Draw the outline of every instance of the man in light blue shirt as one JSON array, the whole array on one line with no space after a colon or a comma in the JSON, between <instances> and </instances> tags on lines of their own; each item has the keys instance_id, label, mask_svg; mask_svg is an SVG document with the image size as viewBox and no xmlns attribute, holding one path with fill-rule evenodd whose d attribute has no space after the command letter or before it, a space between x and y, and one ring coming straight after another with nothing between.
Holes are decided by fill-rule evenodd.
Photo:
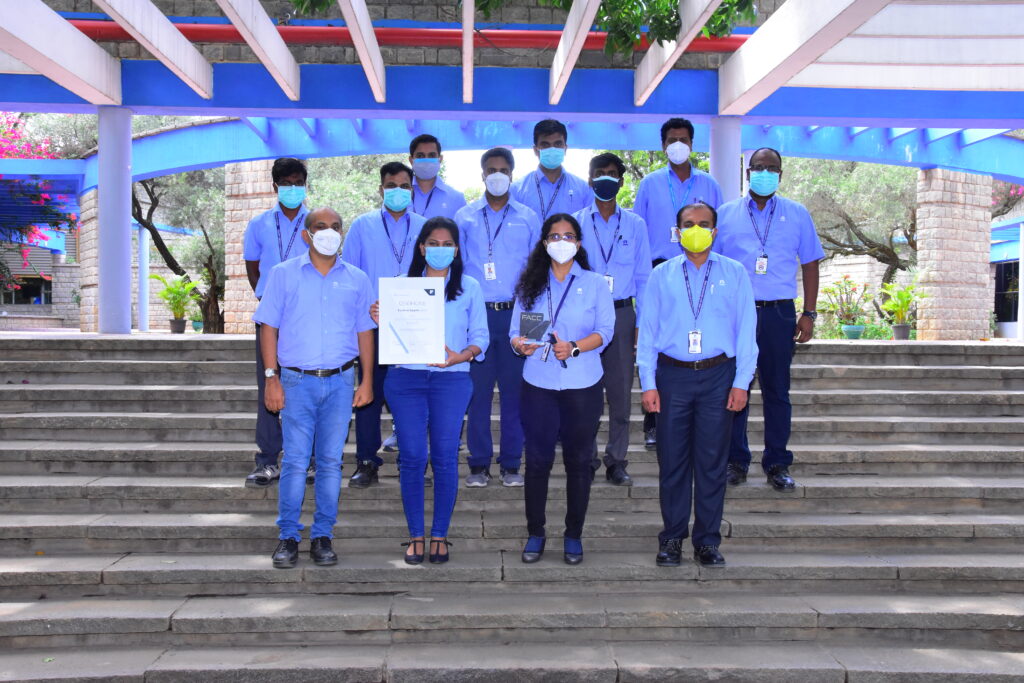
<instances>
[{"instance_id":1,"label":"man in light blue shirt","mask_svg":"<svg viewBox=\"0 0 1024 683\"><path fill-rule=\"evenodd\" d=\"M589 205L593 199L593 194L587 182L565 170L562 165L567 147L567 129L561 122L548 118L536 124L533 131L534 151L539 160L539 167L512 184L512 198L535 211L541 224L548 217L557 213L573 214Z\"/></svg>"},{"instance_id":2,"label":"man in light blue shirt","mask_svg":"<svg viewBox=\"0 0 1024 683\"><path fill-rule=\"evenodd\" d=\"M659 413L657 441L661 509L664 523L657 559L658 566L680 566L682 540L687 537L691 502L695 511L692 538L695 559L704 566L722 566L725 562L718 549L726 486L726 472L733 415L744 408L757 360L756 317L750 280L741 264L711 251L717 219L714 209L703 203L684 206L679 213L679 239L685 253L661 264L651 273L641 314L637 355L645 411Z\"/></svg>"},{"instance_id":3,"label":"man in light blue shirt","mask_svg":"<svg viewBox=\"0 0 1024 683\"><path fill-rule=\"evenodd\" d=\"M318 565L332 565L338 562L331 543L337 515L341 476L341 459L353 407L363 406L372 400L372 369L365 373L357 388L355 382L354 359L371 369L374 356L373 322L369 315L372 291L366 274L342 261L337 256L341 241L341 219L335 211L325 208L308 213L302 240L310 248L304 253L273 268L253 320L261 324L262 348L267 380L265 401L267 409L281 414L284 445L278 500L280 541L272 557L275 568L295 567L302 528L300 518L306 485L306 472L314 450L319 470L315 482L316 507L311 534L310 558Z\"/></svg>"},{"instance_id":4,"label":"man in light blue shirt","mask_svg":"<svg viewBox=\"0 0 1024 683\"><path fill-rule=\"evenodd\" d=\"M764 448L761 465L769 483L778 491L792 491L796 486L788 470L794 457L788 446L791 431L790 372L795 343L806 343L813 336L819 281L819 260L825 256L812 219L805 206L776 194L782 172L782 158L776 150L764 147L751 154L747 175L750 186L749 195L726 203L720 210L720 235L715 244L715 251L738 261L746 268L751 279L757 308L759 357L757 365L764 417ZM752 458L746 431L748 410L743 410L734 422L728 477L729 485L744 483ZM796 281L798 265L802 273L803 289L803 313L797 318L794 301L797 293Z\"/></svg>"},{"instance_id":5,"label":"man in light blue shirt","mask_svg":"<svg viewBox=\"0 0 1024 683\"><path fill-rule=\"evenodd\" d=\"M375 302L379 297L379 278L406 275L411 264L416 241L425 219L411 211L413 171L400 162L390 162L382 166L380 171L381 183L379 190L383 200L383 208L364 213L353 222L342 251L343 260L365 272L370 279ZM382 444L380 427L383 404L383 384L388 367L377 364L374 369L374 401L356 412L357 469L349 481L349 487L366 488L378 482L378 469L384 462L377 453Z\"/></svg>"},{"instance_id":6,"label":"man in light blue shirt","mask_svg":"<svg viewBox=\"0 0 1024 683\"><path fill-rule=\"evenodd\" d=\"M273 208L253 218L247 226L243 240L243 253L248 279L257 299L261 298L272 267L303 252L304 246L297 238L307 214L303 201L306 194L307 168L303 162L294 158L280 158L274 161L271 171L277 202ZM282 433L278 416L266 410L264 399L265 381L261 347L260 323L256 323L257 384L258 390L255 467L245 480L245 486L256 488L269 486L280 477L278 458L282 448Z\"/></svg>"},{"instance_id":7,"label":"man in light blue shirt","mask_svg":"<svg viewBox=\"0 0 1024 683\"><path fill-rule=\"evenodd\" d=\"M515 287L529 255L539 241L540 222L532 210L510 197L509 189L514 167L513 154L506 148L494 148L484 153L481 162L485 191L484 197L459 210L454 218L460 230L461 251L465 264L465 273L478 281L482 286L490 338L490 350L482 361L473 363L470 370L474 393L468 409L467 430L470 473L466 480L468 487L486 487L491 479L489 468L493 455L493 441L491 433L491 409L495 382L500 389L500 440L498 460L502 482L504 486L523 486L523 476L519 473L524 442L519 406L524 361L511 350L507 336L511 319Z\"/></svg>"},{"instance_id":8,"label":"man in light blue shirt","mask_svg":"<svg viewBox=\"0 0 1024 683\"><path fill-rule=\"evenodd\" d=\"M594 157L590 162L589 183L595 195L595 202L573 215L581 226L583 238L582 244L588 255L591 267L604 278L612 294L616 316L613 340L600 354L604 373L604 386L609 412L609 434L603 461L606 467L606 479L616 485L632 485L632 480L627 471L626 455L628 447L634 371L634 344L637 318L633 303L635 298L638 307L651 270L647 228L642 217L617 205L616 197L623 184L625 165L616 154L605 153ZM595 448L593 469L601 467Z\"/></svg>"},{"instance_id":9,"label":"man in light blue shirt","mask_svg":"<svg viewBox=\"0 0 1024 683\"><path fill-rule=\"evenodd\" d=\"M413 171L413 194L410 208L413 213L420 215L427 219L438 216L454 218L456 212L466 205L464 194L444 183L439 173L443 158L440 142L434 135L422 134L411 140L409 162Z\"/></svg>"}]
</instances>

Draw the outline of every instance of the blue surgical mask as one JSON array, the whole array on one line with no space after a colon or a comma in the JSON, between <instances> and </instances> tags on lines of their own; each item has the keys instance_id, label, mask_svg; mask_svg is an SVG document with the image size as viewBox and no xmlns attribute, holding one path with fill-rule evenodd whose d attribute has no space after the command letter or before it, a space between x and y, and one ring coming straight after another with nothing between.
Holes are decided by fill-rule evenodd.
<instances>
[{"instance_id":1,"label":"blue surgical mask","mask_svg":"<svg viewBox=\"0 0 1024 683\"><path fill-rule=\"evenodd\" d=\"M607 176L603 176L592 180L592 185L595 196L602 201L609 201L616 198L620 188L620 179Z\"/></svg>"},{"instance_id":2,"label":"blue surgical mask","mask_svg":"<svg viewBox=\"0 0 1024 683\"><path fill-rule=\"evenodd\" d=\"M779 184L780 174L770 171L754 171L750 172L750 190L756 194L762 196L768 196L772 195L777 191Z\"/></svg>"},{"instance_id":3,"label":"blue surgical mask","mask_svg":"<svg viewBox=\"0 0 1024 683\"><path fill-rule=\"evenodd\" d=\"M440 162L440 158L419 158L413 160L412 166L415 176L420 179L429 180L436 178L439 172Z\"/></svg>"},{"instance_id":4,"label":"blue surgical mask","mask_svg":"<svg viewBox=\"0 0 1024 683\"><path fill-rule=\"evenodd\" d=\"M539 150L539 160L541 165L550 170L556 169L563 163L566 152L564 148L552 147Z\"/></svg>"},{"instance_id":5,"label":"blue surgical mask","mask_svg":"<svg viewBox=\"0 0 1024 683\"><path fill-rule=\"evenodd\" d=\"M426 261L430 267L436 270L442 270L449 267L454 259L456 251L456 247L436 246L427 246L425 252L425 257Z\"/></svg>"},{"instance_id":6,"label":"blue surgical mask","mask_svg":"<svg viewBox=\"0 0 1024 683\"><path fill-rule=\"evenodd\" d=\"M383 194L384 206L391 211L400 212L406 209L410 203L411 199L411 190L399 187L394 188L385 188Z\"/></svg>"},{"instance_id":7,"label":"blue surgical mask","mask_svg":"<svg viewBox=\"0 0 1024 683\"><path fill-rule=\"evenodd\" d=\"M306 197L306 190L305 186L278 186L278 200L284 206L289 209L294 209L300 206Z\"/></svg>"}]
</instances>

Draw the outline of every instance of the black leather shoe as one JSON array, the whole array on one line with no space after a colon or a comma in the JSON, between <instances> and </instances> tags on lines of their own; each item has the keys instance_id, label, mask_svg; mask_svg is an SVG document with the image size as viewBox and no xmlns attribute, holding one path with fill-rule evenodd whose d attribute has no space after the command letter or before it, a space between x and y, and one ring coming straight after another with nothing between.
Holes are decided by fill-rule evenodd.
<instances>
[{"instance_id":1,"label":"black leather shoe","mask_svg":"<svg viewBox=\"0 0 1024 683\"><path fill-rule=\"evenodd\" d=\"M730 462L727 465L727 486L737 486L747 481L747 470L736 464Z\"/></svg>"},{"instance_id":2,"label":"black leather shoe","mask_svg":"<svg viewBox=\"0 0 1024 683\"><path fill-rule=\"evenodd\" d=\"M543 554L546 543L546 537L530 536L521 555L522 562L527 563L534 563L540 560Z\"/></svg>"},{"instance_id":3,"label":"black leather shoe","mask_svg":"<svg viewBox=\"0 0 1024 683\"><path fill-rule=\"evenodd\" d=\"M606 473L606 480L615 485L620 486L632 486L633 480L626 470L626 465L621 463L617 463L608 467Z\"/></svg>"},{"instance_id":4,"label":"black leather shoe","mask_svg":"<svg viewBox=\"0 0 1024 683\"><path fill-rule=\"evenodd\" d=\"M424 556L425 539L417 539L401 544L405 547L409 547L413 551L404 553L404 560L406 564L415 565L423 564ZM420 552L416 552L417 548Z\"/></svg>"},{"instance_id":5,"label":"black leather shoe","mask_svg":"<svg viewBox=\"0 0 1024 683\"><path fill-rule=\"evenodd\" d=\"M355 472L349 481L348 486L354 488L367 488L375 483L379 482L378 473L378 466L371 461L360 461Z\"/></svg>"},{"instance_id":6,"label":"black leather shoe","mask_svg":"<svg viewBox=\"0 0 1024 683\"><path fill-rule=\"evenodd\" d=\"M324 537L311 538L310 557L316 565L325 566L333 565L337 564L338 558L337 554L333 551L331 539Z\"/></svg>"},{"instance_id":7,"label":"black leather shoe","mask_svg":"<svg viewBox=\"0 0 1024 683\"><path fill-rule=\"evenodd\" d=\"M676 567L681 565L681 551L682 539L670 539L661 543L659 547L659 551L656 557L656 562L657 566L666 567Z\"/></svg>"},{"instance_id":8,"label":"black leather shoe","mask_svg":"<svg viewBox=\"0 0 1024 683\"><path fill-rule=\"evenodd\" d=\"M645 430L645 440L644 442L646 450L655 450L657 446L656 427L653 427Z\"/></svg>"},{"instance_id":9,"label":"black leather shoe","mask_svg":"<svg viewBox=\"0 0 1024 683\"><path fill-rule=\"evenodd\" d=\"M450 555L447 548L454 545L445 539L439 539L431 538L430 542L431 546L431 551L429 555L429 561L434 564L445 563L449 561Z\"/></svg>"},{"instance_id":10,"label":"black leather shoe","mask_svg":"<svg viewBox=\"0 0 1024 683\"><path fill-rule=\"evenodd\" d=\"M787 467L781 465L777 465L770 468L767 473L767 482L777 491L791 491L795 489L795 481L790 475Z\"/></svg>"},{"instance_id":11,"label":"black leather shoe","mask_svg":"<svg viewBox=\"0 0 1024 683\"><path fill-rule=\"evenodd\" d=\"M581 539L577 539L566 537L564 539L564 560L566 564L573 565L580 564L583 560L583 549Z\"/></svg>"},{"instance_id":12,"label":"black leather shoe","mask_svg":"<svg viewBox=\"0 0 1024 683\"><path fill-rule=\"evenodd\" d=\"M726 562L716 546L702 546L694 550L694 558L701 566L716 567L725 566Z\"/></svg>"},{"instance_id":13,"label":"black leather shoe","mask_svg":"<svg viewBox=\"0 0 1024 683\"><path fill-rule=\"evenodd\" d=\"M295 567L298 559L298 542L293 539L282 539L279 543L272 556L273 564L274 568L291 568Z\"/></svg>"}]
</instances>

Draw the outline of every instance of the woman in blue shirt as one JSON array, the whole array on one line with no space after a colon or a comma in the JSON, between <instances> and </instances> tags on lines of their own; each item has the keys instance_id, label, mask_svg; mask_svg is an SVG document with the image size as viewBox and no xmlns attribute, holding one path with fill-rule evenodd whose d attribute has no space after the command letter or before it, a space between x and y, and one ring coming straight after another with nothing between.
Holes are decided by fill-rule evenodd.
<instances>
[{"instance_id":1,"label":"woman in blue shirt","mask_svg":"<svg viewBox=\"0 0 1024 683\"><path fill-rule=\"evenodd\" d=\"M575 565L583 560L582 531L590 494L593 446L603 408L603 372L600 353L612 339L615 321L613 301L605 279L590 269L586 252L580 245L582 234L577 220L568 214L551 215L542 226L541 235L518 282L510 332L511 345L518 354L526 356L520 411L525 435L525 504L529 537L522 554L522 561L529 563L540 560L545 546L545 514L549 476L554 461L556 442L561 441L567 481L567 508L564 537L564 561ZM543 330L538 334L537 321Z\"/></svg>"},{"instance_id":2,"label":"woman in blue shirt","mask_svg":"<svg viewBox=\"0 0 1024 683\"><path fill-rule=\"evenodd\" d=\"M384 384L384 394L395 421L400 453L400 485L410 538L404 560L410 564L421 564L424 558L424 476L428 453L434 476L434 499L429 558L432 563L445 563L449 559L447 535L458 489L458 448L462 423L472 394L469 363L482 358L490 340L481 286L475 279L463 274L463 262L458 248L459 232L455 222L445 217L434 217L424 224L418 237L408 277L446 277L445 332L447 362L436 365L399 365L389 371ZM377 304L370 311L377 320Z\"/></svg>"}]
</instances>

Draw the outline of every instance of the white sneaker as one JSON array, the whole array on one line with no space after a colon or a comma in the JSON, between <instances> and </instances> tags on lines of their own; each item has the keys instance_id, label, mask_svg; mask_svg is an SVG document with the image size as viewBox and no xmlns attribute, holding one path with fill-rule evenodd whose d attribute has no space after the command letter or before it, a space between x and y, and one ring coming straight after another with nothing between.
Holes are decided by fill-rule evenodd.
<instances>
[{"instance_id":1,"label":"white sneaker","mask_svg":"<svg viewBox=\"0 0 1024 683\"><path fill-rule=\"evenodd\" d=\"M524 479L517 469L507 469L502 468L500 475L503 487L520 487L524 486Z\"/></svg>"}]
</instances>

